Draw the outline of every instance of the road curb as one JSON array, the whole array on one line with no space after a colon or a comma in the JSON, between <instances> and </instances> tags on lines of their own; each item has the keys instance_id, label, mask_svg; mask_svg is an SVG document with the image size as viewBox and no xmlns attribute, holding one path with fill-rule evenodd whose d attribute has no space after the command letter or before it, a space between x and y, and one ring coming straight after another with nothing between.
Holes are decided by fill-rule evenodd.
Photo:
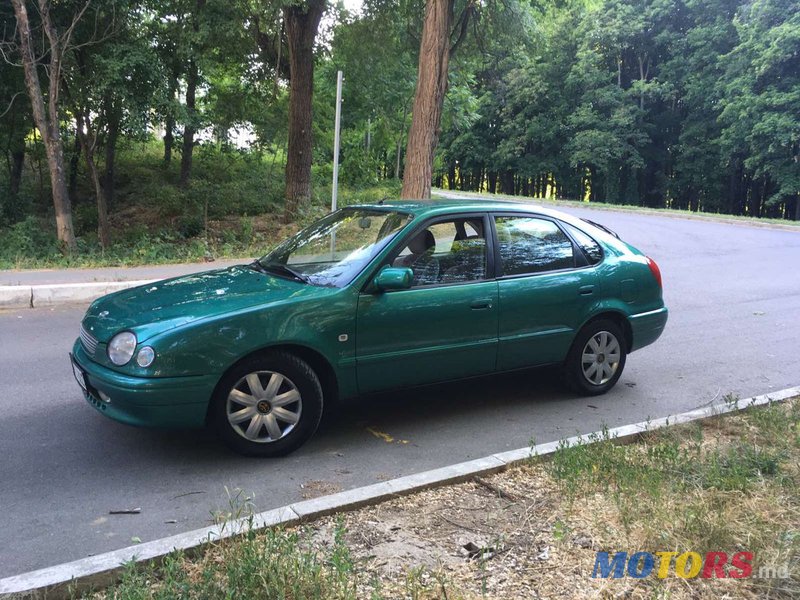
<instances>
[{"instance_id":1,"label":"road curb","mask_svg":"<svg viewBox=\"0 0 800 600\"><path fill-rule=\"evenodd\" d=\"M0 286L0 308L10 309L43 307L64 304L90 301L107 294L117 291L150 283L155 280L137 280L135 281L100 282L59 284Z\"/></svg>"},{"instance_id":2,"label":"road curb","mask_svg":"<svg viewBox=\"0 0 800 600\"><path fill-rule=\"evenodd\" d=\"M352 510L392 498L467 480L477 476L493 474L530 459L554 453L561 445L591 443L604 432L594 432L557 441L500 453L335 494L292 504L228 522L125 548L111 552L6 578L0 580L0 599L39 599L56 600L69 597L71 589L82 590L101 588L117 581L126 563L161 560L176 549L191 554L201 551L207 544L234 537L252 528L260 529L309 521L334 513ZM671 416L608 429L607 435L619 443L633 442L643 433L674 425L705 419L785 400L800 395L800 385L767 394L723 404L717 404Z\"/></svg>"}]
</instances>

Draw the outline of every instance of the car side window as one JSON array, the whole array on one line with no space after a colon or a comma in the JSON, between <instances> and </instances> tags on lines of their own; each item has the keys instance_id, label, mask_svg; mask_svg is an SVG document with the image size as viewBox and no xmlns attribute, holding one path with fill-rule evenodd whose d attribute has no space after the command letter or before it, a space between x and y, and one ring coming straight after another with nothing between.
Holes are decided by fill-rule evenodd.
<instances>
[{"instance_id":1,"label":"car side window","mask_svg":"<svg viewBox=\"0 0 800 600\"><path fill-rule=\"evenodd\" d=\"M502 275L516 275L543 272L575 267L575 262L573 244L563 231L553 222L545 219L527 216L499 216L495 219Z\"/></svg>"},{"instance_id":2,"label":"car side window","mask_svg":"<svg viewBox=\"0 0 800 600\"><path fill-rule=\"evenodd\" d=\"M441 284L463 283L485 279L487 271L487 244L484 235L478 232L474 225L469 225L463 218L436 222L414 235L391 262L394 267L410 267L413 272L412 287L417 287Z\"/></svg>"},{"instance_id":3,"label":"car side window","mask_svg":"<svg viewBox=\"0 0 800 600\"><path fill-rule=\"evenodd\" d=\"M562 224L575 241L578 246L582 249L588 261L589 265L594 265L603 260L603 252L598 242L581 230L567 223Z\"/></svg>"}]
</instances>

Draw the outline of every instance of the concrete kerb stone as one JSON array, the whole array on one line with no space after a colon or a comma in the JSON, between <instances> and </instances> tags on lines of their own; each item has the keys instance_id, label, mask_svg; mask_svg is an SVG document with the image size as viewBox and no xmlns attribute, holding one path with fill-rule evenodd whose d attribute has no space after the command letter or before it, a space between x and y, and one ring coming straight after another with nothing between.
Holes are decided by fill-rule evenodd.
<instances>
[{"instance_id":1,"label":"concrete kerb stone","mask_svg":"<svg viewBox=\"0 0 800 600\"><path fill-rule=\"evenodd\" d=\"M8 309L31 308L43 307L82 302L88 302L107 294L117 291L154 282L152 280L139 280L135 281L99 282L59 284L0 286L0 308Z\"/></svg>"},{"instance_id":2,"label":"concrete kerb stone","mask_svg":"<svg viewBox=\"0 0 800 600\"><path fill-rule=\"evenodd\" d=\"M32 290L30 286L0 286L0 308L6 308L10 309L17 308L28 308L32 307Z\"/></svg>"},{"instance_id":3,"label":"concrete kerb stone","mask_svg":"<svg viewBox=\"0 0 800 600\"><path fill-rule=\"evenodd\" d=\"M141 280L139 281L100 282L69 284L56 284L31 286L31 307L34 308L69 303L91 301L104 295L117 291L151 283L153 280Z\"/></svg>"},{"instance_id":4,"label":"concrete kerb stone","mask_svg":"<svg viewBox=\"0 0 800 600\"><path fill-rule=\"evenodd\" d=\"M785 400L800 395L800 386L741 400L713 405L676 415L618 427L586 435L575 436L559 442L551 442L501 453L372 485L296 503L225 523L184 533L158 540L0 580L0 598L16 599L29 598L54 600L68 597L70 589L86 589L107 586L118 579L124 564L131 562L158 561L177 549L193 555L202 550L208 543L234 537L252 528L262 528L306 522L329 514L351 510L395 497L467 480L473 477L499 472L527 460L552 454L561 446L589 443L607 437L619 443L634 442L644 433L673 425L705 419Z\"/></svg>"}]
</instances>

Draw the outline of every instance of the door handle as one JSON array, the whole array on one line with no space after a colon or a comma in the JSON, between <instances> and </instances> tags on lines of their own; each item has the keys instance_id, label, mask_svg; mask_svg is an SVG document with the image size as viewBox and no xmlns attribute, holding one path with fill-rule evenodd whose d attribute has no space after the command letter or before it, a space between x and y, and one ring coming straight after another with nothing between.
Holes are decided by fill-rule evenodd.
<instances>
[{"instance_id":1,"label":"door handle","mask_svg":"<svg viewBox=\"0 0 800 600\"><path fill-rule=\"evenodd\" d=\"M595 286L593 285L587 285L585 286L579 287L578 291L579 295L584 296L588 296L593 294Z\"/></svg>"},{"instance_id":2,"label":"door handle","mask_svg":"<svg viewBox=\"0 0 800 600\"><path fill-rule=\"evenodd\" d=\"M487 298L482 298L484 299L479 299L475 300L470 303L470 308L475 310L492 309L492 303L491 299Z\"/></svg>"}]
</instances>

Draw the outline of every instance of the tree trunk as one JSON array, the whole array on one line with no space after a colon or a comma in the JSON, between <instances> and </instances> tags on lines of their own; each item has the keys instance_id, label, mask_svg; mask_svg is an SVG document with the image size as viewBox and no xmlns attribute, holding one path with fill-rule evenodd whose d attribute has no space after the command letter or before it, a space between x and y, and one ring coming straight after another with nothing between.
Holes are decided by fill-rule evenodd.
<instances>
[{"instance_id":1,"label":"tree trunk","mask_svg":"<svg viewBox=\"0 0 800 600\"><path fill-rule=\"evenodd\" d=\"M196 121L197 117L196 106L196 90L199 76L197 64L194 59L190 59L187 74L186 109L187 109L187 121L184 127L180 169L179 185L183 187L187 187L191 176L193 158L194 138L196 131Z\"/></svg>"},{"instance_id":2,"label":"tree trunk","mask_svg":"<svg viewBox=\"0 0 800 600\"><path fill-rule=\"evenodd\" d=\"M10 198L13 200L17 198L19 192L24 165L25 153L23 139L23 144L14 146L11 151L11 162L9 176L9 188Z\"/></svg>"},{"instance_id":3,"label":"tree trunk","mask_svg":"<svg viewBox=\"0 0 800 600\"><path fill-rule=\"evenodd\" d=\"M401 163L402 147L402 135L400 135L397 140L396 149L396 157L394 171L394 178L399 180L400 176Z\"/></svg>"},{"instance_id":4,"label":"tree trunk","mask_svg":"<svg viewBox=\"0 0 800 600\"><path fill-rule=\"evenodd\" d=\"M646 83L648 77L650 65L649 58L647 58L647 54L645 54L644 57L640 56L637 57L639 66L640 80L642 84ZM641 110L643 110L645 106L645 96L644 89L641 90L639 101L639 105ZM646 62L646 68L644 67Z\"/></svg>"},{"instance_id":5,"label":"tree trunk","mask_svg":"<svg viewBox=\"0 0 800 600\"><path fill-rule=\"evenodd\" d=\"M450 190L456 190L456 168L455 163L450 163L447 168L448 188Z\"/></svg>"},{"instance_id":6,"label":"tree trunk","mask_svg":"<svg viewBox=\"0 0 800 600\"><path fill-rule=\"evenodd\" d=\"M164 143L164 166L167 167L171 164L173 145L174 145L174 131L176 124L172 109L171 107L165 119L165 134L163 139ZM170 79L170 90L169 92L171 101L176 101L176 93L178 85L176 74Z\"/></svg>"},{"instance_id":7,"label":"tree trunk","mask_svg":"<svg viewBox=\"0 0 800 600\"><path fill-rule=\"evenodd\" d=\"M322 15L326 7L326 0L308 0L306 7L292 4L282 7L287 40L290 74L289 119L287 162L285 173L286 184L285 195L286 201L284 218L288 222L294 218L300 205L307 202L311 195L312 137L312 113L314 58L314 43Z\"/></svg>"},{"instance_id":8,"label":"tree trunk","mask_svg":"<svg viewBox=\"0 0 800 600\"><path fill-rule=\"evenodd\" d=\"M196 92L199 81L199 69L196 59L201 53L196 40L192 43L187 72L187 87L186 98L187 122L184 127L179 183L180 187L188 187L191 176L193 158L194 140L198 125L198 117L196 107ZM191 17L195 38L199 37L200 27L199 18L207 0L196 0L194 13Z\"/></svg>"},{"instance_id":9,"label":"tree trunk","mask_svg":"<svg viewBox=\"0 0 800 600\"><path fill-rule=\"evenodd\" d=\"M82 152L80 137L76 133L70 158L69 164L68 187L68 194L70 198L74 198L76 196L77 188L78 168ZM76 128L80 128L80 123L76 117Z\"/></svg>"},{"instance_id":10,"label":"tree trunk","mask_svg":"<svg viewBox=\"0 0 800 600\"><path fill-rule=\"evenodd\" d=\"M92 132L90 119L88 115L88 109L79 113L78 118L80 125L76 134L80 136L88 171L95 190L98 220L98 237L102 248L107 249L110 244L110 232L106 201L95 159L96 135Z\"/></svg>"},{"instance_id":11,"label":"tree trunk","mask_svg":"<svg viewBox=\"0 0 800 600\"><path fill-rule=\"evenodd\" d=\"M468 191L470 187L470 177L469 172L459 165L458 168L458 173L459 187L460 191Z\"/></svg>"},{"instance_id":12,"label":"tree trunk","mask_svg":"<svg viewBox=\"0 0 800 600\"><path fill-rule=\"evenodd\" d=\"M406 199L430 199L433 159L439 137L443 101L446 93L450 52L449 42L453 18L454 0L428 0L426 7L420 49L417 86L412 111L412 119L407 146L405 168L401 198Z\"/></svg>"},{"instance_id":13,"label":"tree trunk","mask_svg":"<svg viewBox=\"0 0 800 600\"><path fill-rule=\"evenodd\" d=\"M487 183L488 187L487 192L493 194L496 192L497 175L497 171L489 171L487 177L488 182Z\"/></svg>"},{"instance_id":14,"label":"tree trunk","mask_svg":"<svg viewBox=\"0 0 800 600\"><path fill-rule=\"evenodd\" d=\"M108 95L105 100L105 108L107 127L107 134L105 148L105 163L102 184L106 208L113 208L115 184L115 169L116 145L119 135L119 128L121 116L116 108L112 99Z\"/></svg>"},{"instance_id":15,"label":"tree trunk","mask_svg":"<svg viewBox=\"0 0 800 600\"><path fill-rule=\"evenodd\" d=\"M58 97L62 52L61 41L55 30L49 15L49 5L46 0L39 0L39 10L44 31L49 42L49 52L50 58L48 74L49 78L48 106L46 111L42 92L37 72L30 27L25 0L11 0L17 20L20 42L20 52L23 65L26 85L31 100L34 119L45 146L51 183L58 238L65 252L71 253L77 250L77 246L73 227L71 206L67 188L63 147L60 134L60 127L58 111Z\"/></svg>"},{"instance_id":16,"label":"tree trunk","mask_svg":"<svg viewBox=\"0 0 800 600\"><path fill-rule=\"evenodd\" d=\"M510 170L506 170L501 174L500 181L501 189L501 193L509 195L515 195L515 188L514 173Z\"/></svg>"}]
</instances>

